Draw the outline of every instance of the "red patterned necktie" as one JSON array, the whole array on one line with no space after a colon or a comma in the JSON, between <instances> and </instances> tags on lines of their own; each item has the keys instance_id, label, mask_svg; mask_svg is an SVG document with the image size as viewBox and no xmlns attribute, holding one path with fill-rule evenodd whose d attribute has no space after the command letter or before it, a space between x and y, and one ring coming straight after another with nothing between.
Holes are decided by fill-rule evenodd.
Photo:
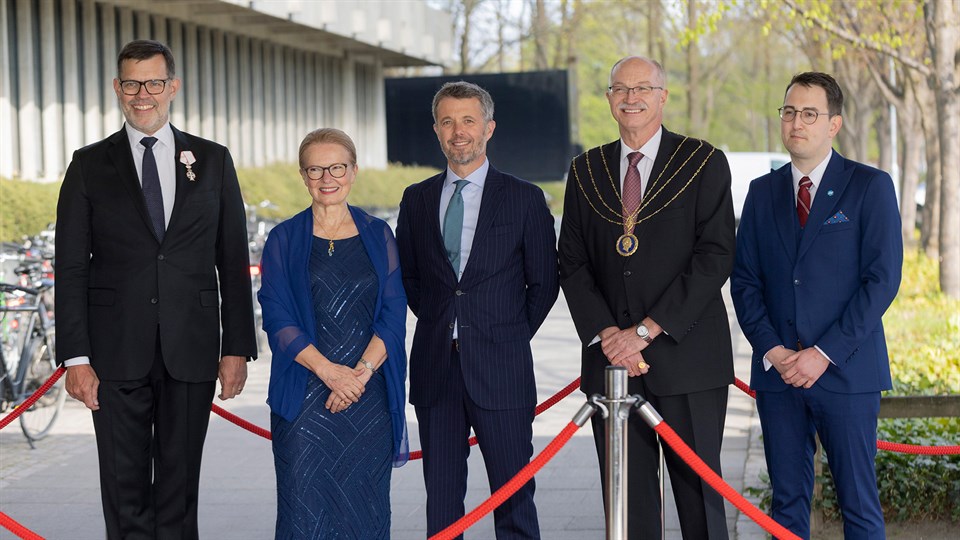
<instances>
[{"instance_id":1,"label":"red patterned necktie","mask_svg":"<svg viewBox=\"0 0 960 540\"><path fill-rule=\"evenodd\" d=\"M640 174L637 168L638 164L643 157L643 154L639 152L631 152L628 156L629 164L624 178L622 199L623 213L625 220L636 212L640 205L642 197L642 183Z\"/></svg>"},{"instance_id":2,"label":"red patterned necktie","mask_svg":"<svg viewBox=\"0 0 960 540\"><path fill-rule=\"evenodd\" d=\"M811 200L810 193L809 191L812 185L812 182L809 177L805 176L800 180L797 201L797 213L801 227L805 227L810 212Z\"/></svg>"}]
</instances>

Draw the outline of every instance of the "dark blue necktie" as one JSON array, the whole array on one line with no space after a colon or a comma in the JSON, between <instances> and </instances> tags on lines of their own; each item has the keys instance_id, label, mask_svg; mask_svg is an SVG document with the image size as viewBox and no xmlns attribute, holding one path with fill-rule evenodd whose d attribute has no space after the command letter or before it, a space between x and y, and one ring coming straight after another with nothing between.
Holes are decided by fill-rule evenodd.
<instances>
[{"instance_id":1,"label":"dark blue necktie","mask_svg":"<svg viewBox=\"0 0 960 540\"><path fill-rule=\"evenodd\" d=\"M442 232L448 259L453 267L455 273L459 276L460 264L461 240L463 226L464 210L464 203L461 191L469 181L466 180L456 180L454 193L451 198L445 214Z\"/></svg>"},{"instance_id":2,"label":"dark blue necktie","mask_svg":"<svg viewBox=\"0 0 960 540\"><path fill-rule=\"evenodd\" d=\"M158 139L154 137L143 137L140 142L145 148L142 163L142 189L146 204L157 239L162 243L165 233L165 223L163 199L156 159L152 149Z\"/></svg>"}]
</instances>

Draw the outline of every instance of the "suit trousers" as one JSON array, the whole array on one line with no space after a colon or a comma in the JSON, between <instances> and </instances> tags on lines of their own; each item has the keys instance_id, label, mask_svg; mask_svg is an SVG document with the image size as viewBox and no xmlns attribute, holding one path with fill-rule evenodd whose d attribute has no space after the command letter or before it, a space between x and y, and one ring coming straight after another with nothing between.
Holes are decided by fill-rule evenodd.
<instances>
[{"instance_id":1,"label":"suit trousers","mask_svg":"<svg viewBox=\"0 0 960 540\"><path fill-rule=\"evenodd\" d=\"M100 381L98 397L100 409L92 413L98 449L102 500L108 538L117 540L166 539L194 540L198 538L198 497L202 450L207 429L216 382L187 383L173 379L165 368L158 337L155 355L151 370L145 378L127 381Z\"/></svg>"},{"instance_id":2,"label":"suit trousers","mask_svg":"<svg viewBox=\"0 0 960 540\"><path fill-rule=\"evenodd\" d=\"M661 507L659 479L659 446L657 433L642 420L639 414L630 414L627 427L628 450L627 479L627 539L632 540L652 540L661 538ZM721 474L720 453L729 388L725 387L693 393L668 396L655 396L648 390L641 376L642 393L685 443L717 474ZM683 538L688 539L727 539L728 535L723 498L694 472L669 446L664 443L664 460L669 473ZM602 484L604 484L606 438L604 419L596 413L591 419L600 466Z\"/></svg>"},{"instance_id":3,"label":"suit trousers","mask_svg":"<svg viewBox=\"0 0 960 540\"><path fill-rule=\"evenodd\" d=\"M467 459L471 450L467 441L472 427L476 434L486 469L491 492L500 488L528 464L533 453L532 434L534 407L502 410L483 409L475 404L466 391L460 366L460 356L455 347L451 353L450 367L438 399L433 407L416 407L420 438L423 454L423 471L427 496L427 522L428 536L433 536L465 515L464 500L467 487ZM494 511L496 538L500 540L540 539L536 508L534 503L535 479L531 480Z\"/></svg>"},{"instance_id":4,"label":"suit trousers","mask_svg":"<svg viewBox=\"0 0 960 540\"><path fill-rule=\"evenodd\" d=\"M815 384L809 389L790 387L781 392L757 391L757 407L762 429L765 455L773 491L770 517L802 538L810 538L810 510L814 476L815 435L819 434L835 484L842 517L845 539L885 539L885 525L878 492L875 463L880 392L848 394L830 392Z\"/></svg>"}]
</instances>

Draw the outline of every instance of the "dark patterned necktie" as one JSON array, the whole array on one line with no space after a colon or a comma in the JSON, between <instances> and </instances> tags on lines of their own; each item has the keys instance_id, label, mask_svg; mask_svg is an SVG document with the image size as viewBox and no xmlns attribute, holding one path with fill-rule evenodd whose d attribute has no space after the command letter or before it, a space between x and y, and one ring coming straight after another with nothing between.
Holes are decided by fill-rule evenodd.
<instances>
[{"instance_id":1,"label":"dark patterned necktie","mask_svg":"<svg viewBox=\"0 0 960 540\"><path fill-rule=\"evenodd\" d=\"M810 211L811 204L810 189L812 186L812 182L809 177L805 176L800 180L797 201L797 213L801 227L805 227Z\"/></svg>"},{"instance_id":2,"label":"dark patterned necktie","mask_svg":"<svg viewBox=\"0 0 960 540\"><path fill-rule=\"evenodd\" d=\"M632 152L627 155L629 162L624 179L622 201L624 219L632 215L636 212L640 205L642 197L642 182L640 174L637 168L638 164L643 157L643 154L639 152Z\"/></svg>"},{"instance_id":3,"label":"dark patterned necktie","mask_svg":"<svg viewBox=\"0 0 960 540\"><path fill-rule=\"evenodd\" d=\"M140 142L145 148L141 167L142 183L142 189L145 201L157 239L162 243L165 233L165 223L163 199L156 159L152 149L158 139L154 137L143 137Z\"/></svg>"}]
</instances>

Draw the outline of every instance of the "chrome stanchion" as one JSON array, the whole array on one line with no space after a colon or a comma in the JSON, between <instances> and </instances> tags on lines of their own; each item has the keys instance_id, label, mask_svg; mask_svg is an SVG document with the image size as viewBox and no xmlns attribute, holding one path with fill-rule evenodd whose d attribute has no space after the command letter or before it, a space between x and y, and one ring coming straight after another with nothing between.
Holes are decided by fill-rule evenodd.
<instances>
[{"instance_id":1,"label":"chrome stanchion","mask_svg":"<svg viewBox=\"0 0 960 540\"><path fill-rule=\"evenodd\" d=\"M601 412L605 420L606 444L606 467L604 473L605 482L606 520L606 540L622 540L626 538L627 524L627 469L628 443L626 435L626 424L632 409L637 401L637 397L627 395L627 370L619 366L607 366L605 373L605 397L594 395L589 399Z\"/></svg>"}]
</instances>

